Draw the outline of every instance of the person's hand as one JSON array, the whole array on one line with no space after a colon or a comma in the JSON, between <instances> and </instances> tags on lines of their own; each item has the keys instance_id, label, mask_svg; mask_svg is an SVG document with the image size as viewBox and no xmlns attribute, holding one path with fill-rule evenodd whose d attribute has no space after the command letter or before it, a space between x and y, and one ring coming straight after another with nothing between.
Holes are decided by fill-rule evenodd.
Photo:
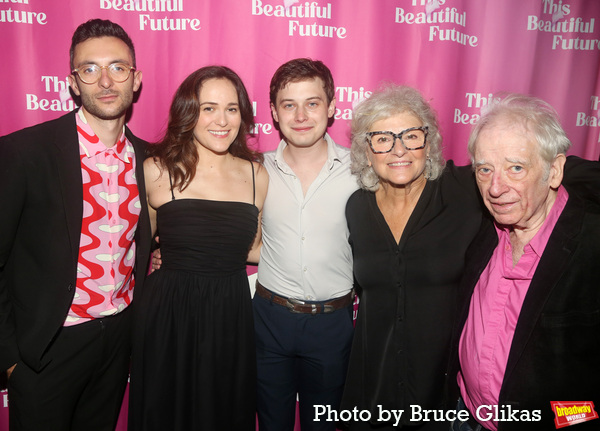
<instances>
[{"instance_id":1,"label":"person's hand","mask_svg":"<svg viewBox=\"0 0 600 431\"><path fill-rule=\"evenodd\" d=\"M153 252L152 257L152 269L151 271L153 272L161 267L162 263L160 248L158 248Z\"/></svg>"},{"instance_id":2,"label":"person's hand","mask_svg":"<svg viewBox=\"0 0 600 431\"><path fill-rule=\"evenodd\" d=\"M14 365L7 369L6 374L7 372L7 378L9 379L17 364L15 363Z\"/></svg>"}]
</instances>

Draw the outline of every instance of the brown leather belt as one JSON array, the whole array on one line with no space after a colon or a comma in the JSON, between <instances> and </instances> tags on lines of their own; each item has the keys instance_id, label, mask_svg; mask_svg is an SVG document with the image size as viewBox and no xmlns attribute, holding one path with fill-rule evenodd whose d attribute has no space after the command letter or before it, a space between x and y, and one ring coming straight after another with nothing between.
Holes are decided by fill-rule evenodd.
<instances>
[{"instance_id":1,"label":"brown leather belt","mask_svg":"<svg viewBox=\"0 0 600 431\"><path fill-rule=\"evenodd\" d=\"M274 303L285 307L294 313L316 314L325 313L330 313L339 309L347 307L353 303L354 297L354 292L353 290L346 295L323 303L307 303L301 300L291 298L287 298L276 294L268 290L257 281L256 284L256 294Z\"/></svg>"}]
</instances>

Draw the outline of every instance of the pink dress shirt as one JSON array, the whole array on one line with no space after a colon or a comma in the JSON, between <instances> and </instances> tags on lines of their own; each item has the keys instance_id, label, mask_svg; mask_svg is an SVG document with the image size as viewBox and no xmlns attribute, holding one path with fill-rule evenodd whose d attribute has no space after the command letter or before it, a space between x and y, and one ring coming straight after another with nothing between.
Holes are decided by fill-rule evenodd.
<instances>
[{"instance_id":1,"label":"pink dress shirt","mask_svg":"<svg viewBox=\"0 0 600 431\"><path fill-rule=\"evenodd\" d=\"M524 252L517 265L513 266L509 229L495 224L499 242L488 264L482 274L472 294L469 312L459 343L459 356L461 368L457 378L463 399L472 416L477 420L476 411L480 405L497 406L512 342L519 315L532 278L555 225L568 200L568 192L561 186L558 191L556 199L542 227L524 248ZM482 423L486 428L496 431L498 423L492 420ZM494 410L485 409L481 413L481 417L485 417Z\"/></svg>"}]
</instances>

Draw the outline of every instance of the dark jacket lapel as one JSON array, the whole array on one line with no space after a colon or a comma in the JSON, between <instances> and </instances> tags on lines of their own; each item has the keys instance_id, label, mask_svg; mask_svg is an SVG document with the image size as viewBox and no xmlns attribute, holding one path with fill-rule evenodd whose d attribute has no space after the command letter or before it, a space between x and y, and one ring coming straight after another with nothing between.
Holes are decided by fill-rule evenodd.
<instances>
[{"instance_id":1,"label":"dark jacket lapel","mask_svg":"<svg viewBox=\"0 0 600 431\"><path fill-rule=\"evenodd\" d=\"M143 164L146 157L146 151L147 143L133 135L130 130L126 127L125 131L127 139L131 142L135 149L136 165L136 179L138 187L141 210L135 236L137 250L135 275L136 285L136 296L139 296L139 291L143 284L146 273L149 260L151 237L150 221L148 215Z\"/></svg>"},{"instance_id":2,"label":"dark jacket lapel","mask_svg":"<svg viewBox=\"0 0 600 431\"><path fill-rule=\"evenodd\" d=\"M574 238L581 229L581 222L584 210L582 203L575 197L569 197L567 204L560 216L545 248L524 300L516 327L506 368L504 380L509 379L525 348L539 319L548 299L562 275L569 265L570 257L577 247L578 241Z\"/></svg>"},{"instance_id":3,"label":"dark jacket lapel","mask_svg":"<svg viewBox=\"0 0 600 431\"><path fill-rule=\"evenodd\" d=\"M56 175L62 196L72 254L72 261L76 263L78 259L83 209L83 191L78 139L75 117L77 111L72 112L60 118L55 132L51 139L55 149L53 153L55 157Z\"/></svg>"}]
</instances>

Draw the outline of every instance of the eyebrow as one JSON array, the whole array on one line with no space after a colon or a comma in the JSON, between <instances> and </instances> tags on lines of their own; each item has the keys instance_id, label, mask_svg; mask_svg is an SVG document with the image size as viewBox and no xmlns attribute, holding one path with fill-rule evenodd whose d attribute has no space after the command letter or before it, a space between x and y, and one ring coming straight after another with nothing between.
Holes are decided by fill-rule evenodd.
<instances>
[{"instance_id":1,"label":"eyebrow","mask_svg":"<svg viewBox=\"0 0 600 431\"><path fill-rule=\"evenodd\" d=\"M521 159L507 158L505 158L505 161L511 163L526 165L530 164L529 162ZM474 161L474 166L480 166L486 164L490 164L484 160L480 160L475 162Z\"/></svg>"},{"instance_id":2,"label":"eyebrow","mask_svg":"<svg viewBox=\"0 0 600 431\"><path fill-rule=\"evenodd\" d=\"M530 162L526 160L520 159L512 159L506 158L505 160L510 163L512 163L526 165L530 164Z\"/></svg>"},{"instance_id":3,"label":"eyebrow","mask_svg":"<svg viewBox=\"0 0 600 431\"><path fill-rule=\"evenodd\" d=\"M304 99L304 101L320 100L321 102L323 99L323 98L319 96L314 96ZM292 102L296 102L296 99L293 99L289 98L287 99L281 99L279 103Z\"/></svg>"},{"instance_id":4,"label":"eyebrow","mask_svg":"<svg viewBox=\"0 0 600 431\"><path fill-rule=\"evenodd\" d=\"M99 65L99 62L86 60L79 63L78 63L77 67L79 67L83 65L88 65L92 64L95 65ZM130 65L130 62L128 60L120 59L115 59L117 60L113 60L108 63L110 66L110 64L121 63L125 64Z\"/></svg>"},{"instance_id":5,"label":"eyebrow","mask_svg":"<svg viewBox=\"0 0 600 431\"><path fill-rule=\"evenodd\" d=\"M205 105L219 105L219 103L218 102L206 101L207 102L202 102L201 101L200 106ZM239 106L239 102L230 102L232 103L229 103L225 106Z\"/></svg>"}]
</instances>

